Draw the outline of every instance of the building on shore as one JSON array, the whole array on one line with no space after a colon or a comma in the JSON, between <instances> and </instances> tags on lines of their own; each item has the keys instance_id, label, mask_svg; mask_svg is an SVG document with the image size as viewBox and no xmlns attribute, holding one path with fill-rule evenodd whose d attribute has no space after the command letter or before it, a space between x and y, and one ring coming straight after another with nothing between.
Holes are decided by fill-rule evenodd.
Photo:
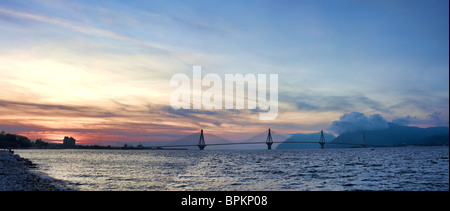
<instances>
[{"instance_id":1,"label":"building on shore","mask_svg":"<svg viewBox=\"0 0 450 211\"><path fill-rule=\"evenodd\" d=\"M76 139L72 137L65 136L63 140L63 147L75 147L76 141Z\"/></svg>"}]
</instances>

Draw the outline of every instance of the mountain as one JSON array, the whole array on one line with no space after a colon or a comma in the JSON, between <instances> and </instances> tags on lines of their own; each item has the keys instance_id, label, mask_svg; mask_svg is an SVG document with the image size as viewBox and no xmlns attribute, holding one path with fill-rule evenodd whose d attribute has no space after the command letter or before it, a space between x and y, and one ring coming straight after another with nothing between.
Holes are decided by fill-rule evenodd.
<instances>
[{"instance_id":1,"label":"mountain","mask_svg":"<svg viewBox=\"0 0 450 211\"><path fill-rule=\"evenodd\" d=\"M269 133L265 132L256 135L241 142L246 143L253 143L257 142L262 144L251 144L235 145L229 148L230 149L267 149L267 145L265 143L267 139L268 134ZM272 141L275 143L272 145L272 149L275 149L279 142L284 142L287 138L286 136L279 134L271 130Z\"/></svg>"},{"instance_id":2,"label":"mountain","mask_svg":"<svg viewBox=\"0 0 450 211\"><path fill-rule=\"evenodd\" d=\"M211 134L205 133L204 136L206 144L206 149L267 149L265 142L267 138L267 133L262 133L254 136L248 139L241 141L231 141ZM197 145L199 140L200 134L192 134L182 138L163 145L167 146L178 145ZM282 142L288 138L284 136L272 131L271 133L273 142ZM198 149L198 146L193 146L185 147L183 146L179 148ZM213 144L228 144L228 143L232 144L233 143L240 143L235 145L210 145ZM259 144L241 144L244 143L254 143L256 142ZM274 143L273 148L278 144Z\"/></svg>"},{"instance_id":3,"label":"mountain","mask_svg":"<svg viewBox=\"0 0 450 211\"><path fill-rule=\"evenodd\" d=\"M389 123L389 127L385 129L376 130L368 131L360 131L350 132L344 133L335 138L332 142L347 143L356 143L361 144L362 142L363 133L365 133L366 140L366 144L371 145L393 146L414 145L440 145L449 144L449 127L438 127L422 128L406 126L401 126L393 123ZM350 147L353 145L328 145L328 147Z\"/></svg>"},{"instance_id":4,"label":"mountain","mask_svg":"<svg viewBox=\"0 0 450 211\"><path fill-rule=\"evenodd\" d=\"M200 133L196 134L192 134L177 140L171 142L165 145L171 146L176 145L197 145L199 141L200 135ZM204 140L205 138L206 145L211 144L217 144L228 143L232 143L232 142L226 139L210 134L205 133L204 136ZM198 147L196 146L183 147L185 146L179 148L198 149Z\"/></svg>"},{"instance_id":5,"label":"mountain","mask_svg":"<svg viewBox=\"0 0 450 211\"><path fill-rule=\"evenodd\" d=\"M294 134L289 138L284 141L285 142L319 142L320 138L320 132L318 133L312 133L306 134L300 133ZM278 145L276 149L320 149L320 145L317 143L283 143ZM335 138L335 136L331 133L324 133L324 137L326 142L329 142Z\"/></svg>"}]
</instances>

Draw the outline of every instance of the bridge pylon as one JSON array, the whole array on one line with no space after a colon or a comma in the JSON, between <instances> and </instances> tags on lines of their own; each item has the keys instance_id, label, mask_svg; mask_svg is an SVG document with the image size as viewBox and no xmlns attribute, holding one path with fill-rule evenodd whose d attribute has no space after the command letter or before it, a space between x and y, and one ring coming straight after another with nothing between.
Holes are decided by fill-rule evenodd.
<instances>
[{"instance_id":1,"label":"bridge pylon","mask_svg":"<svg viewBox=\"0 0 450 211\"><path fill-rule=\"evenodd\" d=\"M271 145L272 147L273 142L271 134L271 131L269 127L268 131L268 135L266 141L267 147L268 145L268 150L271 150Z\"/></svg>"},{"instance_id":2,"label":"bridge pylon","mask_svg":"<svg viewBox=\"0 0 450 211\"><path fill-rule=\"evenodd\" d=\"M201 133L198 144L197 146L198 146L200 150L205 150L203 149L207 146L206 145L203 133L203 129L201 129Z\"/></svg>"},{"instance_id":3,"label":"bridge pylon","mask_svg":"<svg viewBox=\"0 0 450 211\"><path fill-rule=\"evenodd\" d=\"M321 130L321 134L320 138L319 143L321 147L321 149L324 149L325 141L324 135L323 134L323 130Z\"/></svg>"},{"instance_id":4,"label":"bridge pylon","mask_svg":"<svg viewBox=\"0 0 450 211\"><path fill-rule=\"evenodd\" d=\"M365 132L363 132L362 141L362 147L365 148L366 146L366 137Z\"/></svg>"}]
</instances>

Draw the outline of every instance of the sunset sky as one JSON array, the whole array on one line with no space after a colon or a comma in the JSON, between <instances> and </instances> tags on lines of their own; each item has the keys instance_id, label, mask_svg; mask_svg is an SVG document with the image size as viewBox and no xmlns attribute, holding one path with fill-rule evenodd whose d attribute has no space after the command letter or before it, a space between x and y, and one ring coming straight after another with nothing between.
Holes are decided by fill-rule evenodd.
<instances>
[{"instance_id":1,"label":"sunset sky","mask_svg":"<svg viewBox=\"0 0 450 211\"><path fill-rule=\"evenodd\" d=\"M62 141L64 136L74 136L80 144L110 144L161 141L173 140L201 130L233 140L239 140L271 128L280 133L288 134L306 132L328 131L332 122L351 112L359 112L368 116L379 113L386 120L422 127L449 126L449 0L423 0L355 1L351 0L287 1L246 0L226 1L213 0L191 1L152 1L76 0L72 1L48 0L0 0L0 130L27 136L31 139L42 138L47 141ZM226 74L279 74L279 110L276 120L260 121L255 110L173 110L168 101L174 89L168 85L173 74L182 73L192 77L192 65L202 65L202 74L213 73L222 76Z\"/></svg>"}]
</instances>

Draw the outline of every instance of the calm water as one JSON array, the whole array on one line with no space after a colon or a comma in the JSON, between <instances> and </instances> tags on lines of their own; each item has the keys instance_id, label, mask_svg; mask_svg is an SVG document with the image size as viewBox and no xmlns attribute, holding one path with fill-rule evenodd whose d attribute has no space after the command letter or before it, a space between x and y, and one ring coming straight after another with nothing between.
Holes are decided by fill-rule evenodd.
<instances>
[{"instance_id":1,"label":"calm water","mask_svg":"<svg viewBox=\"0 0 450 211\"><path fill-rule=\"evenodd\" d=\"M15 150L18 154L31 160L39 165L39 170L53 178L65 180L72 186L80 190L418 190L449 190L449 147L400 147L398 148L377 148L373 150L368 148L350 149L294 150L207 150L203 151L193 150L180 151L134 150Z\"/></svg>"}]
</instances>

